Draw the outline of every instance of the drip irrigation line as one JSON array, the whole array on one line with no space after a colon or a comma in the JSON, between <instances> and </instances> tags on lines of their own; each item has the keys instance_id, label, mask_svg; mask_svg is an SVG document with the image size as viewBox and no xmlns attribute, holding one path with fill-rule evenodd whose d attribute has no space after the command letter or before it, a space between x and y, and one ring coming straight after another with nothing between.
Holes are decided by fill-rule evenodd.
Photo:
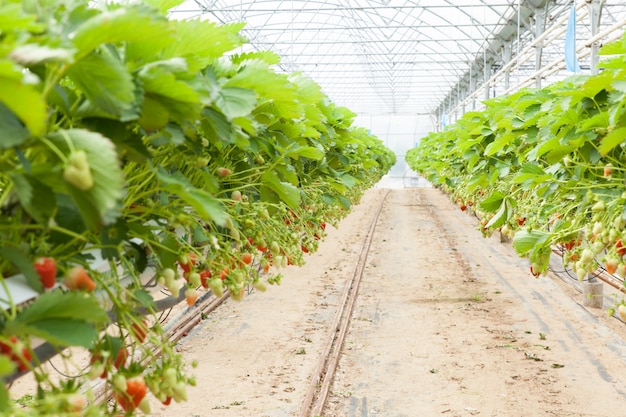
<instances>
[{"instance_id":1,"label":"drip irrigation line","mask_svg":"<svg viewBox=\"0 0 626 417\"><path fill-rule=\"evenodd\" d=\"M327 401L346 335L350 324L350 320L358 292L359 285L365 268L378 219L390 190L387 190L380 203L373 217L364 240L358 261L341 297L341 301L332 324L325 348L321 355L316 368L309 382L309 389L304 399L300 410L299 417L320 416Z\"/></svg>"}]
</instances>

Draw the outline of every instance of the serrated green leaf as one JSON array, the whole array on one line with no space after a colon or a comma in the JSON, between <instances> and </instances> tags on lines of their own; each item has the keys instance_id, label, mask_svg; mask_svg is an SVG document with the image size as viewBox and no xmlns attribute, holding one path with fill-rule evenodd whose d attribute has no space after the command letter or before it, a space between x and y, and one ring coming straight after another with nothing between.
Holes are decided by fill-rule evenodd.
<instances>
[{"instance_id":1,"label":"serrated green leaf","mask_svg":"<svg viewBox=\"0 0 626 417\"><path fill-rule=\"evenodd\" d=\"M314 147L306 146L299 147L295 146L297 147L292 147L284 152L283 153L284 156L294 158L303 157L308 158L314 160L322 160L325 155L324 151Z\"/></svg>"},{"instance_id":2,"label":"serrated green leaf","mask_svg":"<svg viewBox=\"0 0 626 417\"><path fill-rule=\"evenodd\" d=\"M143 0L145 4L150 5L156 8L162 13L164 13L177 6L181 5L185 0Z\"/></svg>"},{"instance_id":3,"label":"serrated green leaf","mask_svg":"<svg viewBox=\"0 0 626 417\"><path fill-rule=\"evenodd\" d=\"M43 319L26 327L27 333L35 337L39 337L56 346L79 346L89 348L98 336L98 332L93 325L79 319Z\"/></svg>"},{"instance_id":4,"label":"serrated green leaf","mask_svg":"<svg viewBox=\"0 0 626 417\"><path fill-rule=\"evenodd\" d=\"M287 182L280 181L275 171L266 171L261 178L262 183L276 193L280 199L284 202L291 208L296 208L299 206L300 198L300 193L297 187Z\"/></svg>"},{"instance_id":5,"label":"serrated green leaf","mask_svg":"<svg viewBox=\"0 0 626 417\"><path fill-rule=\"evenodd\" d=\"M110 56L92 53L70 67L67 74L92 103L106 113L119 117L132 109L135 98L134 92L135 88L132 77L122 62Z\"/></svg>"},{"instance_id":6,"label":"serrated green leaf","mask_svg":"<svg viewBox=\"0 0 626 417\"><path fill-rule=\"evenodd\" d=\"M42 225L46 225L56 210L56 199L54 193L50 188L31 176L16 173L11 175L11 179L15 186L14 190L22 206L30 216Z\"/></svg>"},{"instance_id":7,"label":"serrated green leaf","mask_svg":"<svg viewBox=\"0 0 626 417\"><path fill-rule=\"evenodd\" d=\"M161 39L168 30L167 20L152 9L143 5L130 5L110 11L104 11L81 24L70 36L81 56L85 56L102 44L108 43L113 44L124 41L133 42L142 42Z\"/></svg>"},{"instance_id":8,"label":"serrated green leaf","mask_svg":"<svg viewBox=\"0 0 626 417\"><path fill-rule=\"evenodd\" d=\"M18 314L15 319L11 321L12 325L29 325L47 319L77 319L88 323L97 324L102 324L106 322L108 318L106 311L103 310L98 300L93 295L82 292L74 291L65 292L60 290L55 290L43 294L38 297Z\"/></svg>"},{"instance_id":9,"label":"serrated green leaf","mask_svg":"<svg viewBox=\"0 0 626 417\"><path fill-rule=\"evenodd\" d=\"M484 210L488 212L495 212L500 208L505 197L505 195L498 191L494 191L491 195L486 198L480 203L480 207Z\"/></svg>"},{"instance_id":10,"label":"serrated green leaf","mask_svg":"<svg viewBox=\"0 0 626 417\"><path fill-rule=\"evenodd\" d=\"M218 90L216 94L215 101L216 106L222 111L227 118L231 120L240 117L248 116L256 106L257 98L256 94L254 91L242 88L234 87L225 87Z\"/></svg>"},{"instance_id":11,"label":"serrated green leaf","mask_svg":"<svg viewBox=\"0 0 626 417\"><path fill-rule=\"evenodd\" d=\"M602 138L600 145L598 149L601 155L605 155L626 140L626 127L621 127L616 129L615 129Z\"/></svg>"},{"instance_id":12,"label":"serrated green leaf","mask_svg":"<svg viewBox=\"0 0 626 417\"><path fill-rule=\"evenodd\" d=\"M157 172L157 177L165 189L173 194L177 195L192 207L198 215L205 219L214 221L217 225L224 226L228 217L221 203L214 197L205 191L194 187L182 174L169 174L160 168Z\"/></svg>"},{"instance_id":13,"label":"serrated green leaf","mask_svg":"<svg viewBox=\"0 0 626 417\"><path fill-rule=\"evenodd\" d=\"M514 237L512 244L516 251L519 255L524 256L535 248L546 242L550 234L536 230L529 231L523 230L517 232Z\"/></svg>"},{"instance_id":14,"label":"serrated green leaf","mask_svg":"<svg viewBox=\"0 0 626 417\"><path fill-rule=\"evenodd\" d=\"M234 49L243 43L243 39L237 35L245 23L228 24L218 25L215 23L204 20L186 20L171 22L171 26L175 28L177 41L164 49L163 56L167 58L178 57L194 56L202 62L208 63L212 60L220 57L225 53Z\"/></svg>"},{"instance_id":15,"label":"serrated green leaf","mask_svg":"<svg viewBox=\"0 0 626 417\"><path fill-rule=\"evenodd\" d=\"M140 305L148 309L151 308L155 307L155 301L153 297L148 291L141 289L134 289L133 294L134 298L138 301Z\"/></svg>"}]
</instances>

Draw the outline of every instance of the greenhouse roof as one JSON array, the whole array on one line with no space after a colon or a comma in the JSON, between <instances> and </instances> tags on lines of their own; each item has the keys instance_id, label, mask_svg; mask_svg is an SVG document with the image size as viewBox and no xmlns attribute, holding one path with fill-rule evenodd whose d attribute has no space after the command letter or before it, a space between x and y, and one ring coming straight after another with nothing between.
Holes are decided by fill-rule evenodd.
<instances>
[{"instance_id":1,"label":"greenhouse roof","mask_svg":"<svg viewBox=\"0 0 626 417\"><path fill-rule=\"evenodd\" d=\"M463 95L461 90L471 90L488 79L507 63L506 49L515 58L543 31L538 31L544 18L546 31L549 27L559 35L543 43L541 62L564 61L565 30L572 2L567 0L293 0L197 0L186 2L172 12L176 18L200 18L223 23L244 21L246 25L242 33L249 41L248 50L272 50L281 56L280 70L287 72L300 71L318 82L332 100L362 114L400 113L435 114ZM625 22L626 6L622 0L605 1L602 11L602 27L618 24L621 31ZM592 36L589 27L590 6L585 3L602 3L601 0L578 0L575 5L579 22L576 33L579 44ZM513 82L522 81L537 70L534 62L520 60ZM501 86L497 92L495 85L477 100L505 91ZM581 60L583 70L590 67ZM537 53L533 46L532 57Z\"/></svg>"}]
</instances>

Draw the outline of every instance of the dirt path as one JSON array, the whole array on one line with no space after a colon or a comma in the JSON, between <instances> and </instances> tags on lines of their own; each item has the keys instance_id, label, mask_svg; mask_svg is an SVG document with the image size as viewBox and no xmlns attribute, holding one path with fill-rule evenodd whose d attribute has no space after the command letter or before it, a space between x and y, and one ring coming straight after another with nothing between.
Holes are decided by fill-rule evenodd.
<instances>
[{"instance_id":1,"label":"dirt path","mask_svg":"<svg viewBox=\"0 0 626 417\"><path fill-rule=\"evenodd\" d=\"M527 264L494 238L485 239L474 229L475 219L459 211L436 189L408 189L389 192L376 231L344 350L324 417L509 416L608 417L623 415L626 402L626 327L601 311L587 312L571 295L578 296L552 278L533 279L527 271ZM385 192L375 188L366 194L361 204L328 237L304 268L287 268L282 286L270 288L266 294L251 294L241 303L228 302L178 345L188 360L198 360L197 387L190 390L190 402L165 407L153 402L154 416L209 416L270 417L297 416L312 373L324 345L343 285L353 270L368 223Z\"/></svg>"}]
</instances>

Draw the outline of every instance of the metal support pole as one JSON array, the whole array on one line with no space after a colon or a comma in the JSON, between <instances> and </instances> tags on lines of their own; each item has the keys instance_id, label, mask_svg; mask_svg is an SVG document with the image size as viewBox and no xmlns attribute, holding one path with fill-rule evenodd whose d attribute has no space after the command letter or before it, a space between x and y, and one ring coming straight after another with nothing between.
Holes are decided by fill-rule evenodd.
<instances>
[{"instance_id":1,"label":"metal support pole","mask_svg":"<svg viewBox=\"0 0 626 417\"><path fill-rule=\"evenodd\" d=\"M592 37L598 34L599 29L601 20L602 7L606 0L592 0L588 2L589 16L590 20L591 34ZM600 45L600 41L596 41L591 44L590 65L591 74L594 75L598 73L599 53Z\"/></svg>"},{"instance_id":2,"label":"metal support pole","mask_svg":"<svg viewBox=\"0 0 626 417\"><path fill-rule=\"evenodd\" d=\"M490 93L490 89L488 83L489 78L490 79L491 75L490 68L487 63L486 54L485 52L484 65L484 69L483 74L484 80L483 85L484 83L484 96L485 100L489 99L490 98L489 93Z\"/></svg>"},{"instance_id":3,"label":"metal support pole","mask_svg":"<svg viewBox=\"0 0 626 417\"><path fill-rule=\"evenodd\" d=\"M512 56L512 41L508 41L504 44L502 57L503 59L503 65L505 66L511 62ZM510 69L506 68L504 76L504 91L508 90L510 85Z\"/></svg>"},{"instance_id":4,"label":"metal support pole","mask_svg":"<svg viewBox=\"0 0 626 417\"><path fill-rule=\"evenodd\" d=\"M547 14L547 3L545 8L541 8L535 9L535 38L538 38L544 33L545 29ZM539 71L541 69L542 61L543 43L541 42L535 46L535 71ZM542 85L541 75L537 75L535 82L536 89L541 89Z\"/></svg>"}]
</instances>

